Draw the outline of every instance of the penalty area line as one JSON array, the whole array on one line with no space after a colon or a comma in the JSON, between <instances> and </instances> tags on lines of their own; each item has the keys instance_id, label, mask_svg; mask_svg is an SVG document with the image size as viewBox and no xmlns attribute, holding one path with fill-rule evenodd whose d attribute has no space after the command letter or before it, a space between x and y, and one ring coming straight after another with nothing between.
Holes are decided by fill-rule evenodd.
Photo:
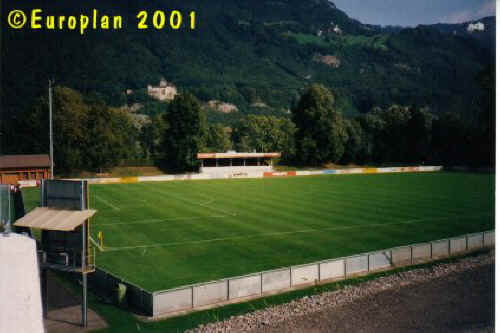
<instances>
[{"instance_id":1,"label":"penalty area line","mask_svg":"<svg viewBox=\"0 0 500 333\"><path fill-rule=\"evenodd\" d=\"M95 195L95 198L103 203L114 210L118 211L122 210L120 208L112 204L106 200L97 195Z\"/></svg>"},{"instance_id":2,"label":"penalty area line","mask_svg":"<svg viewBox=\"0 0 500 333\"><path fill-rule=\"evenodd\" d=\"M381 223L334 227L317 229L308 229L284 232L279 232L267 233L252 235L238 236L217 238L211 239L162 243L147 245L116 247L106 247L105 252L123 251L127 250L174 246L194 244L198 244L245 239L260 238L285 235L305 233L311 233L338 230L345 230L369 227L382 227L398 225L402 225L417 224L430 221L448 220L452 218L477 218L489 216L493 215L490 213L486 214L476 214L472 216L451 216L435 218L419 219L409 220L390 223Z\"/></svg>"},{"instance_id":3,"label":"penalty area line","mask_svg":"<svg viewBox=\"0 0 500 333\"><path fill-rule=\"evenodd\" d=\"M163 219L156 219L127 222L113 223L95 224L95 226L114 226L124 225L147 224L151 224L167 222L172 221L188 221L192 220L209 219L226 218L230 216L218 215L214 215L210 216L188 217L171 218Z\"/></svg>"}]
</instances>

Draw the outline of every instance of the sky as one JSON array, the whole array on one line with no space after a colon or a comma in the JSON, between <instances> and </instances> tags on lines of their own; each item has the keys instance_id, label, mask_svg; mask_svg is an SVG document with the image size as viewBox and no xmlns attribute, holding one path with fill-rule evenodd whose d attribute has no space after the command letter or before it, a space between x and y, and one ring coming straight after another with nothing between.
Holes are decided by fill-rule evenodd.
<instances>
[{"instance_id":1,"label":"sky","mask_svg":"<svg viewBox=\"0 0 500 333\"><path fill-rule=\"evenodd\" d=\"M495 14L495 0L331 0L337 7L345 12L351 17L368 24L387 25L414 26L421 24L448 23L461 23L478 19Z\"/></svg>"}]
</instances>

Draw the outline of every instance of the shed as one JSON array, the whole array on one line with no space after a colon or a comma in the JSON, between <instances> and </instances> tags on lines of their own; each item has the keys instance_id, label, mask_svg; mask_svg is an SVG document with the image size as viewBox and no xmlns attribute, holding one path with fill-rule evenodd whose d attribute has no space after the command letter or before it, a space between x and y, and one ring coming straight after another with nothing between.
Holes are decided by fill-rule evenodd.
<instances>
[{"instance_id":1,"label":"shed","mask_svg":"<svg viewBox=\"0 0 500 333\"><path fill-rule=\"evenodd\" d=\"M50 170L51 162L48 154L35 154L33 155L0 155L0 184L8 184L17 185L19 180L35 180L48 179L50 176Z\"/></svg>"}]
</instances>

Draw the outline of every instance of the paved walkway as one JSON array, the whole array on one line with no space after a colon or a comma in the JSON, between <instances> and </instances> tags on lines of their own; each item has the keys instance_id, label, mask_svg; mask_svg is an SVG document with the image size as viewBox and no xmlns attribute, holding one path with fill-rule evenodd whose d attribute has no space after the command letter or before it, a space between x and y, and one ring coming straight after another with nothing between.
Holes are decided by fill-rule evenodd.
<instances>
[{"instance_id":1,"label":"paved walkway","mask_svg":"<svg viewBox=\"0 0 500 333\"><path fill-rule=\"evenodd\" d=\"M106 328L107 324L105 320L101 318L98 314L90 309L88 311L88 326L85 330L81 325L81 295L76 295L73 291L66 288L58 282L53 273L49 272L48 277L49 275L49 312L47 317L44 321L44 325L47 333L68 333L66 332L77 333L84 332L97 329Z\"/></svg>"}]
</instances>

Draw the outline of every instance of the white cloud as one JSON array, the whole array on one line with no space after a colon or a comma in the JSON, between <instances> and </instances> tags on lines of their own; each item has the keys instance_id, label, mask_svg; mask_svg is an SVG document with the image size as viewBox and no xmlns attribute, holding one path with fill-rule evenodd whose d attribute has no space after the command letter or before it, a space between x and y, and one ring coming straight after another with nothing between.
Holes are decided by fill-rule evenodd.
<instances>
[{"instance_id":1,"label":"white cloud","mask_svg":"<svg viewBox=\"0 0 500 333\"><path fill-rule=\"evenodd\" d=\"M442 19L443 23L462 23L479 19L487 16L491 16L495 15L496 11L496 7L495 0L489 0L480 7L476 9L464 10L454 12L447 16Z\"/></svg>"}]
</instances>

